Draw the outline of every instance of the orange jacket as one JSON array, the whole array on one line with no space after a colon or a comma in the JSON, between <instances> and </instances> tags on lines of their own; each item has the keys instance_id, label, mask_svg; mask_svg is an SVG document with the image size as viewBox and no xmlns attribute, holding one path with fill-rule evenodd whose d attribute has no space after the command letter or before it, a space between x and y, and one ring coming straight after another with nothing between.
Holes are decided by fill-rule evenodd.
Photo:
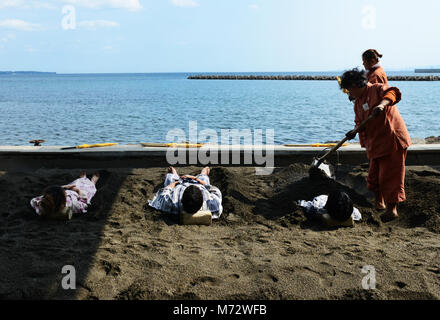
<instances>
[{"instance_id":1,"label":"orange jacket","mask_svg":"<svg viewBox=\"0 0 440 320\"><path fill-rule=\"evenodd\" d=\"M365 91L362 97L356 99L354 107L355 115L355 123L358 125L371 114L372 110L385 98L390 100L391 104L384 108L384 110L378 117L374 118L366 125L365 129L361 132L363 136L368 158L373 159L385 156L397 150L399 144L402 149L407 148L412 144L409 133L405 124L396 105L401 99L401 93L398 88L378 83L374 84L368 83Z\"/></svg>"},{"instance_id":2,"label":"orange jacket","mask_svg":"<svg viewBox=\"0 0 440 320\"><path fill-rule=\"evenodd\" d=\"M368 82L372 84L379 83L388 84L388 80L384 69L380 65L368 70L367 75ZM365 142L365 134L361 131L358 136L359 136L359 140L361 147L366 147Z\"/></svg>"},{"instance_id":3,"label":"orange jacket","mask_svg":"<svg viewBox=\"0 0 440 320\"><path fill-rule=\"evenodd\" d=\"M369 70L368 69L367 75L368 81L373 84L378 83L388 84L388 80L384 68L383 70L382 66L378 66Z\"/></svg>"}]
</instances>

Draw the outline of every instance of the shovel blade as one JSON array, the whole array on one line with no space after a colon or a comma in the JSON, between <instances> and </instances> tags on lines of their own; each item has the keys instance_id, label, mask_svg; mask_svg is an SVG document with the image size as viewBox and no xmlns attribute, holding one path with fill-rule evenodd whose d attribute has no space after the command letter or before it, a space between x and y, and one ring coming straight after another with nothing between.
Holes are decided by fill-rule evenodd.
<instances>
[{"instance_id":1,"label":"shovel blade","mask_svg":"<svg viewBox=\"0 0 440 320\"><path fill-rule=\"evenodd\" d=\"M309 174L311 178L327 178L334 179L330 165L326 164L327 163L322 163L318 166L317 167L318 162L319 161L315 159L313 162L311 167L309 171Z\"/></svg>"}]
</instances>

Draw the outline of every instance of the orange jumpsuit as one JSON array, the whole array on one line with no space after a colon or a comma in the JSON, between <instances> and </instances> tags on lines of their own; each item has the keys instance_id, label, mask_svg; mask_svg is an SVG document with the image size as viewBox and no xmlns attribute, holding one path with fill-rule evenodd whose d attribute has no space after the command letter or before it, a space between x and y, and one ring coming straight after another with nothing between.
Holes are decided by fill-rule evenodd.
<instances>
[{"instance_id":1,"label":"orange jumpsuit","mask_svg":"<svg viewBox=\"0 0 440 320\"><path fill-rule=\"evenodd\" d=\"M404 187L405 167L405 163L407 148L411 145L411 141L409 133L405 124L396 105L401 99L401 91L397 88L382 84L374 84L368 83L364 93L361 97L356 99L354 108L355 112L355 123L358 125L371 114L372 110L384 99L390 100L391 104L384 108L383 112L376 117L370 120L363 131L367 156L370 162L369 172L367 180L367 187L374 192L380 192L383 196L386 203L396 203L404 201L406 199Z\"/></svg>"},{"instance_id":2,"label":"orange jumpsuit","mask_svg":"<svg viewBox=\"0 0 440 320\"><path fill-rule=\"evenodd\" d=\"M382 66L378 65L368 70L367 75L368 82L372 84L379 83L388 84L388 80L385 71ZM361 147L365 147L365 135L363 132L359 133L359 140Z\"/></svg>"},{"instance_id":3,"label":"orange jumpsuit","mask_svg":"<svg viewBox=\"0 0 440 320\"><path fill-rule=\"evenodd\" d=\"M368 82L369 82L373 84L375 83L379 83L388 84L388 80L384 69L379 65L368 70L367 75Z\"/></svg>"}]
</instances>

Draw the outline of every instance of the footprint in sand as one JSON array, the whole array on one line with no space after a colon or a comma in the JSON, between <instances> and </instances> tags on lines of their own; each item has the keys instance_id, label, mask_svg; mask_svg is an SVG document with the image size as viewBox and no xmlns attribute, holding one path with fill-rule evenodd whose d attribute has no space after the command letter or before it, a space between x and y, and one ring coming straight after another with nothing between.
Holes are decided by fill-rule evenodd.
<instances>
[{"instance_id":1,"label":"footprint in sand","mask_svg":"<svg viewBox=\"0 0 440 320\"><path fill-rule=\"evenodd\" d=\"M199 277L197 278L192 282L191 283L192 286L200 285L201 284L206 284L204 283L211 285L218 285L222 282L221 281L219 278L215 278L210 276L202 276L204 277Z\"/></svg>"},{"instance_id":2,"label":"footprint in sand","mask_svg":"<svg viewBox=\"0 0 440 320\"><path fill-rule=\"evenodd\" d=\"M402 289L408 285L404 282L398 281L396 281L395 284L397 286L401 289Z\"/></svg>"},{"instance_id":3,"label":"footprint in sand","mask_svg":"<svg viewBox=\"0 0 440 320\"><path fill-rule=\"evenodd\" d=\"M274 282L275 283L279 281L278 277L275 276L271 274L265 274L265 278Z\"/></svg>"},{"instance_id":4,"label":"footprint in sand","mask_svg":"<svg viewBox=\"0 0 440 320\"><path fill-rule=\"evenodd\" d=\"M121 272L121 270L119 266L115 265L108 261L104 260L101 261L101 266L104 270L107 275L118 276Z\"/></svg>"}]
</instances>

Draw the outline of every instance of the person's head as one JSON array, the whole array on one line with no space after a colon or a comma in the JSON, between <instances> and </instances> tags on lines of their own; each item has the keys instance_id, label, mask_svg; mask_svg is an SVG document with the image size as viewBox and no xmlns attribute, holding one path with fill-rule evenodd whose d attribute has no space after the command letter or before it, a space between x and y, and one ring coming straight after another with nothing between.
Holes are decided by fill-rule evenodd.
<instances>
[{"instance_id":1,"label":"person's head","mask_svg":"<svg viewBox=\"0 0 440 320\"><path fill-rule=\"evenodd\" d=\"M378 52L377 50L373 49L367 49L362 55L363 64L366 70L367 70L371 69L374 65L378 63L380 58L382 58L383 55Z\"/></svg>"},{"instance_id":2,"label":"person's head","mask_svg":"<svg viewBox=\"0 0 440 320\"><path fill-rule=\"evenodd\" d=\"M43 191L43 196L40 202L41 214L44 217L50 217L61 211L65 208L66 202L66 195L64 189L59 186L50 186Z\"/></svg>"},{"instance_id":3,"label":"person's head","mask_svg":"<svg viewBox=\"0 0 440 320\"><path fill-rule=\"evenodd\" d=\"M360 98L364 92L366 86L368 82L367 77L365 71L360 70L357 68L353 69L345 72L341 77L340 88L342 89L346 89L349 91L349 95L354 98Z\"/></svg>"},{"instance_id":4,"label":"person's head","mask_svg":"<svg viewBox=\"0 0 440 320\"><path fill-rule=\"evenodd\" d=\"M181 202L182 202L183 208L184 211L190 214L193 214L200 210L203 204L203 198L202 191L198 187L194 185L189 185L184 191Z\"/></svg>"},{"instance_id":5,"label":"person's head","mask_svg":"<svg viewBox=\"0 0 440 320\"><path fill-rule=\"evenodd\" d=\"M349 219L352 214L353 210L353 203L349 196L345 193L341 191L332 191L329 195L325 208L332 219L333 219L339 222L343 222Z\"/></svg>"}]
</instances>

